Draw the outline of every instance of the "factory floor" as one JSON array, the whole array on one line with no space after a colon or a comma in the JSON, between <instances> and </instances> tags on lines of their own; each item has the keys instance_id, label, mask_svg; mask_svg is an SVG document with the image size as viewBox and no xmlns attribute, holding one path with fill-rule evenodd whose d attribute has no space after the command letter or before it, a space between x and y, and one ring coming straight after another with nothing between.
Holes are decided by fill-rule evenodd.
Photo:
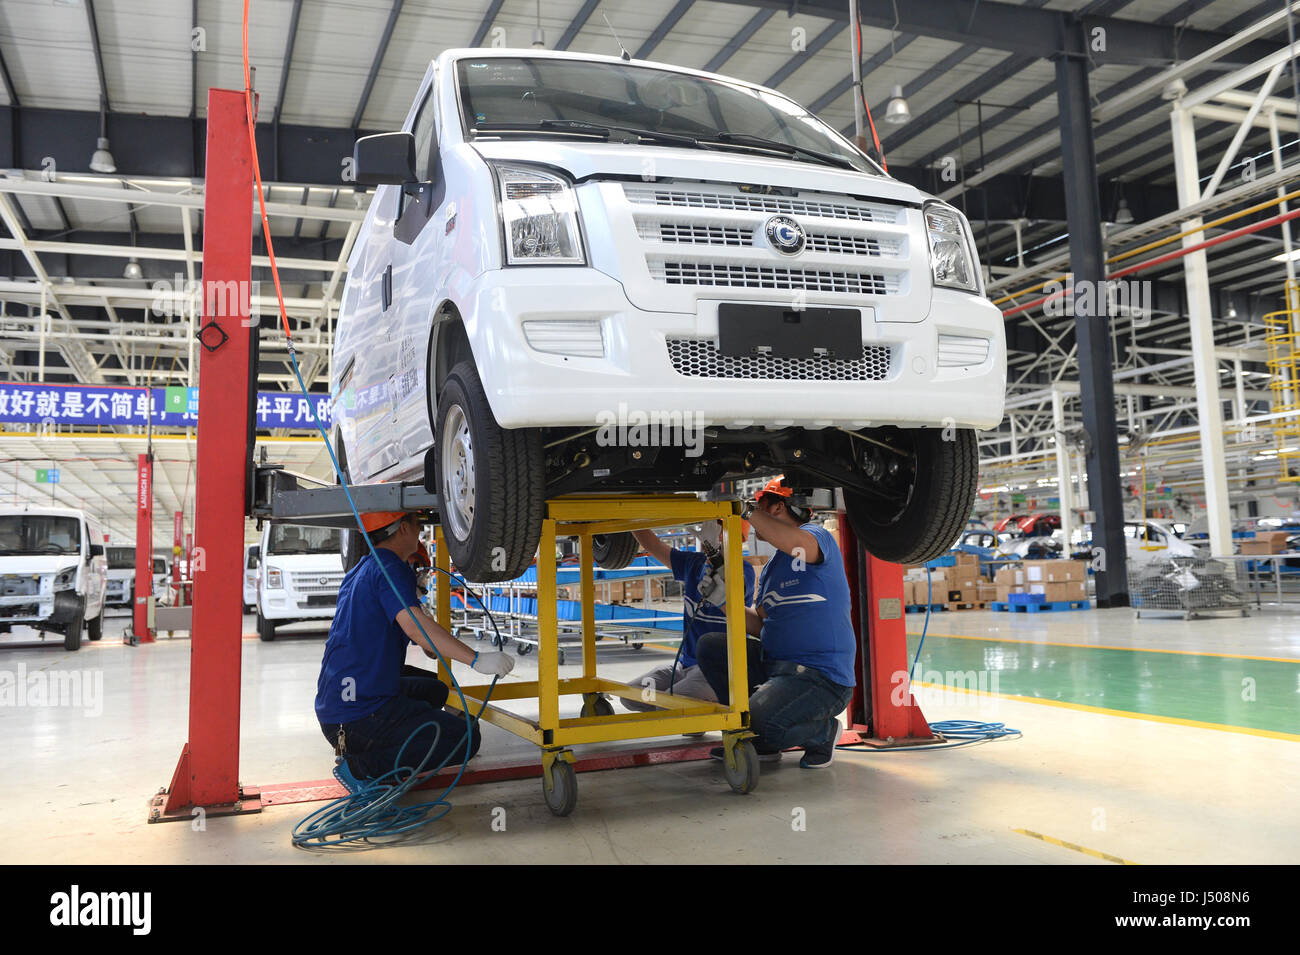
<instances>
[{"instance_id":1,"label":"factory floor","mask_svg":"<svg viewBox=\"0 0 1300 955\"><path fill-rule=\"evenodd\" d=\"M463 787L452 796L454 811L407 845L364 851L309 853L290 846L290 829L319 803L273 806L251 817L206 819L206 824L146 824L146 800L169 780L186 735L189 641L180 637L133 649L118 642L126 616L110 617L104 640L71 655L55 642L32 648L30 631L0 637L0 685L26 684L28 694L0 705L7 770L0 779L0 863L335 863L432 862L547 863L844 862L1113 864L1132 863L1294 863L1300 860L1300 833L1294 825L1293 794L1300 790L1300 612L1263 609L1244 619L1137 619L1125 609L1023 615L976 611L933 614L917 672L919 697L928 719L998 721L1022 731L1021 737L938 752L840 753L826 772L800 770L797 752L764 769L756 792L734 795L711 760L578 775L578 809L564 820L548 813L536 778ZM311 710L324 633L309 630L261 644L245 619L240 780L261 786L328 778L332 758ZM672 650L649 644L639 651L613 643L599 649L600 674L627 680L672 657ZM78 705L51 705L30 690L55 673L68 673L86 692ZM532 746L488 725L482 759L536 759ZM536 655L522 656L512 678L533 678ZM924 618L908 616L914 647Z\"/></svg>"}]
</instances>

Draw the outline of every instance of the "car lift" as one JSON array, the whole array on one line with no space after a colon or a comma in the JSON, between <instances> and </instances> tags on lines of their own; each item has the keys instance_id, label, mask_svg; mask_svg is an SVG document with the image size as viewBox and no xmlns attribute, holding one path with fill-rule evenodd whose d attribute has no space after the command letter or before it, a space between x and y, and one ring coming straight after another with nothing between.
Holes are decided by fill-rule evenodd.
<instances>
[{"instance_id":1,"label":"car lift","mask_svg":"<svg viewBox=\"0 0 1300 955\"><path fill-rule=\"evenodd\" d=\"M234 314L211 314L207 308L198 335L203 348L199 407L241 410L242 414L210 414L200 419L197 436L194 585L188 738L169 786L152 799L149 822L260 811L263 806L333 798L344 793L334 780L253 787L238 782L242 615L242 556L244 517L350 528L353 520L341 487L302 489L288 472L253 465L253 404L257 349L246 296L233 296ZM728 524L727 567L740 561L739 519L729 502L700 502L688 496L558 498L547 503L540 553L552 554L557 536L576 535L581 539L584 618L583 677L559 681L555 615L541 612L556 603L554 561L539 562L539 681L498 684L495 699L538 697L540 713L535 723L490 706L483 717L541 745L542 765L479 758L460 784L541 776L548 806L572 809L574 772L707 758L710 742L624 748L575 757L568 745L646 737L637 726L657 725L658 735L721 729L727 754L723 767L734 789L750 789L747 698L737 662L744 639L739 574L727 573L732 699L741 705L729 708L671 696L660 700L666 711L610 716L602 694L639 695L640 689L596 677L591 535L717 517ZM839 524L859 646L849 737L875 745L906 745L934 738L907 686L907 652L901 568L865 555L841 512ZM243 92L209 90L204 236L203 302L230 301L210 288L245 288L251 276L252 177ZM437 497L418 485L380 484L349 488L360 511L412 510L436 521ZM446 575L438 574L434 601L442 623L449 623L451 589ZM584 712L577 718L560 719L558 697L564 692L584 695ZM447 569L446 547L435 547L438 566ZM466 687L467 699L480 699L484 687Z\"/></svg>"}]
</instances>

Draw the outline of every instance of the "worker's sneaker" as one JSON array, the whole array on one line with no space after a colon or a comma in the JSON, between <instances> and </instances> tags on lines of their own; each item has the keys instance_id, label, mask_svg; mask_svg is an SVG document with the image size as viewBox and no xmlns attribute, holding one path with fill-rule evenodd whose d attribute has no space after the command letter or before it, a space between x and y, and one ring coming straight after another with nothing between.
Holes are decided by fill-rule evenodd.
<instances>
[{"instance_id":1,"label":"worker's sneaker","mask_svg":"<svg viewBox=\"0 0 1300 955\"><path fill-rule=\"evenodd\" d=\"M831 719L827 738L828 742L820 742L814 746L806 746L804 755L800 761L800 767L807 769L823 769L828 767L832 764L836 747L841 733L841 728L838 720Z\"/></svg>"},{"instance_id":2,"label":"worker's sneaker","mask_svg":"<svg viewBox=\"0 0 1300 955\"><path fill-rule=\"evenodd\" d=\"M757 751L760 763L772 763L779 762L782 757L781 751L769 752ZM720 746L710 750L710 758L719 761L724 761L724 748Z\"/></svg>"}]
</instances>

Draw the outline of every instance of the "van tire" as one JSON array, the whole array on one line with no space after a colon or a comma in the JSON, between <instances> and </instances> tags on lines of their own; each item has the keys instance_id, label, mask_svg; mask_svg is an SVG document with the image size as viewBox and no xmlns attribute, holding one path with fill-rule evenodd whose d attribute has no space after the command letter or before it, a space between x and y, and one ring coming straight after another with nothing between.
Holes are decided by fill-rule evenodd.
<instances>
[{"instance_id":1,"label":"van tire","mask_svg":"<svg viewBox=\"0 0 1300 955\"><path fill-rule=\"evenodd\" d=\"M64 649L67 651L76 651L80 649L82 637L83 623L83 619L79 616L67 624L64 633Z\"/></svg>"},{"instance_id":2,"label":"van tire","mask_svg":"<svg viewBox=\"0 0 1300 955\"><path fill-rule=\"evenodd\" d=\"M593 557L596 564L603 569L612 570L623 569L630 565L640 551L640 545L629 531L602 535L593 535Z\"/></svg>"},{"instance_id":3,"label":"van tire","mask_svg":"<svg viewBox=\"0 0 1300 955\"><path fill-rule=\"evenodd\" d=\"M103 633L104 614L102 608L100 614L88 622L87 637L92 642L96 642L102 639Z\"/></svg>"},{"instance_id":4,"label":"van tire","mask_svg":"<svg viewBox=\"0 0 1300 955\"><path fill-rule=\"evenodd\" d=\"M276 626L275 622L263 617L259 611L257 617L257 628L259 639L263 642L271 642L275 640L276 634Z\"/></svg>"},{"instance_id":5,"label":"van tire","mask_svg":"<svg viewBox=\"0 0 1300 955\"><path fill-rule=\"evenodd\" d=\"M970 517L978 485L979 454L975 431L961 428L946 441L940 429L917 429L908 432L915 460L914 475L908 498L902 508L887 514L876 499L866 494L844 490L846 516L858 541L870 554L883 561L902 564L923 563L947 553L959 537Z\"/></svg>"},{"instance_id":6,"label":"van tire","mask_svg":"<svg viewBox=\"0 0 1300 955\"><path fill-rule=\"evenodd\" d=\"M359 529L354 526L342 528L341 533L343 571L345 575L368 554L369 549ZM352 483L348 469L346 449L340 434L336 439L336 455L339 467L345 482ZM339 475L335 474L336 482Z\"/></svg>"},{"instance_id":7,"label":"van tire","mask_svg":"<svg viewBox=\"0 0 1300 955\"><path fill-rule=\"evenodd\" d=\"M442 385L437 400L437 426L434 439L434 479L439 497L440 519L451 560L464 579L477 582L507 581L521 576L536 554L544 508L544 457L539 429L504 429L497 424L473 362L461 361L452 368ZM472 465L472 475L461 470L448 474L448 468Z\"/></svg>"}]
</instances>

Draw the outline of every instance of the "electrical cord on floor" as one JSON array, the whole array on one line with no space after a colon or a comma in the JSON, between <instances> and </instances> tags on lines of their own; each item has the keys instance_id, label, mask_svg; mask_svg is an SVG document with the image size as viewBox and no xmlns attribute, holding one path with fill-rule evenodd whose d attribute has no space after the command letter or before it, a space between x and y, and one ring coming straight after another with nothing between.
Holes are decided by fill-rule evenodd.
<instances>
[{"instance_id":1,"label":"electrical cord on floor","mask_svg":"<svg viewBox=\"0 0 1300 955\"><path fill-rule=\"evenodd\" d=\"M942 742L883 748L870 746L866 743L837 744L835 748L840 751L877 753L930 752L941 749L948 749L1001 738L1018 738L1022 735L1019 730L1007 727L1004 723L967 720L949 720L929 723L930 729ZM910 685L923 648L933 608L933 590L932 569L927 566L927 597L925 615L921 637L908 676Z\"/></svg>"},{"instance_id":2,"label":"electrical cord on floor","mask_svg":"<svg viewBox=\"0 0 1300 955\"><path fill-rule=\"evenodd\" d=\"M466 718L466 731L461 768L452 782L436 800L414 807L395 807L394 802L422 776L442 769L446 762L425 773L424 768L442 732L437 727L432 745L417 769L402 777L401 757L411 739L429 723L416 729L403 745L393 770L362 787L359 792L337 800L307 817L293 830L293 843L298 846L321 846L398 835L445 815L451 805L445 801L466 770L474 722L463 690L449 665L409 606L406 612L442 669L449 675ZM242 24L242 54L246 115L251 159L263 235L292 370L305 400L310 404L310 394L300 370L285 304L267 214L257 146L250 71L248 33L250 0L244 0ZM391 590L400 599L405 600L370 540L327 433L319 418L308 410L316 426L361 535ZM494 678L479 710L480 716L487 706L498 678ZM483 605L496 630L495 620Z\"/></svg>"}]
</instances>

